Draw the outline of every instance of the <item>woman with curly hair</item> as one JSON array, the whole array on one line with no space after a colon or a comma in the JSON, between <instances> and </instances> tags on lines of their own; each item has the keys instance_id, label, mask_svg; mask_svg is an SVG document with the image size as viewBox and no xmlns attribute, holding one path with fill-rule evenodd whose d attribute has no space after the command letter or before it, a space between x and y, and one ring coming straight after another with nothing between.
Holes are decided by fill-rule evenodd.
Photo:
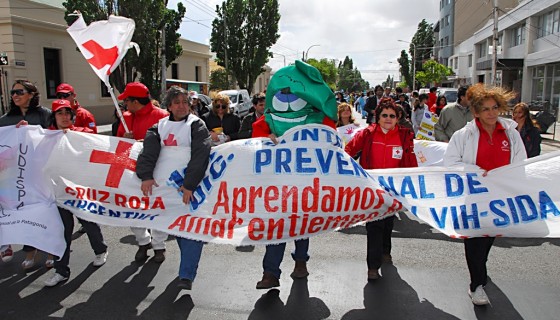
<instances>
[{"instance_id":1,"label":"woman with curly hair","mask_svg":"<svg viewBox=\"0 0 560 320\"><path fill-rule=\"evenodd\" d=\"M499 87L490 87L483 84L477 84L468 89L466 96L470 103L471 112L474 116L473 120L468 122L466 126L453 134L444 156L444 166L458 166L479 168L484 170L483 176L487 175L488 171L513 163L522 161L527 158L525 148L517 129L517 123L512 120L499 117L500 112L508 110L507 101L513 98L514 94ZM468 238L464 240L465 253L471 281L468 293L474 305L485 305L491 303L483 288L487 283L487 273L486 262L495 237L484 236Z\"/></svg>"}]
</instances>

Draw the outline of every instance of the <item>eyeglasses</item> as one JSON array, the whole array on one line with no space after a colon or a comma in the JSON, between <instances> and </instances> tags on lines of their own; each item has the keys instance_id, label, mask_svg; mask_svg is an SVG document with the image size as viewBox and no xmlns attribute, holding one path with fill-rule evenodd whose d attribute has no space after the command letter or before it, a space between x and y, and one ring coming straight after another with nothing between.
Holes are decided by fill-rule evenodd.
<instances>
[{"instance_id":1,"label":"eyeglasses","mask_svg":"<svg viewBox=\"0 0 560 320\"><path fill-rule=\"evenodd\" d=\"M14 89L10 91L10 96L13 96L15 93L17 96L21 96L25 94L26 93L27 93L29 92L23 89Z\"/></svg>"},{"instance_id":2,"label":"eyeglasses","mask_svg":"<svg viewBox=\"0 0 560 320\"><path fill-rule=\"evenodd\" d=\"M394 114L382 114L380 115L382 118L386 118L388 117L392 119L395 119L396 117L396 115Z\"/></svg>"},{"instance_id":3,"label":"eyeglasses","mask_svg":"<svg viewBox=\"0 0 560 320\"><path fill-rule=\"evenodd\" d=\"M228 108L227 107L227 105L223 105L219 104L218 105L214 105L214 108L219 109L219 108L224 109Z\"/></svg>"},{"instance_id":4,"label":"eyeglasses","mask_svg":"<svg viewBox=\"0 0 560 320\"><path fill-rule=\"evenodd\" d=\"M65 99L69 97L70 95L71 97L71 93L57 93L56 96L59 99Z\"/></svg>"}]
</instances>

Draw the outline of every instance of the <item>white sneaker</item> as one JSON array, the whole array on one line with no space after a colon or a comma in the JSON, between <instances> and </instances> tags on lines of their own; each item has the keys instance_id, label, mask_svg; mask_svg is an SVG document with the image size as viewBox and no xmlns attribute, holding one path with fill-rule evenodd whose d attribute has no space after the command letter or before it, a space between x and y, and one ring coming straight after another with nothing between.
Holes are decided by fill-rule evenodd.
<instances>
[{"instance_id":1,"label":"white sneaker","mask_svg":"<svg viewBox=\"0 0 560 320\"><path fill-rule=\"evenodd\" d=\"M107 259L108 252L106 250L106 252L99 254L96 255L94 260L93 262L93 266L98 267L99 267L105 264Z\"/></svg>"},{"instance_id":2,"label":"white sneaker","mask_svg":"<svg viewBox=\"0 0 560 320\"><path fill-rule=\"evenodd\" d=\"M54 273L54 274L52 277L45 281L45 286L50 287L56 286L57 284L68 279L68 277L65 277L57 273Z\"/></svg>"},{"instance_id":3,"label":"white sneaker","mask_svg":"<svg viewBox=\"0 0 560 320\"><path fill-rule=\"evenodd\" d=\"M484 290L482 285L479 285L474 292L475 293L471 292L470 288L469 287L468 293L471 298L473 304L478 305L486 305L490 303L489 299Z\"/></svg>"}]
</instances>

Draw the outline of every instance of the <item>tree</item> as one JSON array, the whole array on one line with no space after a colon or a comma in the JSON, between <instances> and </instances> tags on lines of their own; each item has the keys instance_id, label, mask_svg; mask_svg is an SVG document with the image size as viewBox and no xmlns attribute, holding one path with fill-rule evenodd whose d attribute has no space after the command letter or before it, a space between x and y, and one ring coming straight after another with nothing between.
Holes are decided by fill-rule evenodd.
<instances>
[{"instance_id":1,"label":"tree","mask_svg":"<svg viewBox=\"0 0 560 320\"><path fill-rule=\"evenodd\" d=\"M181 55L182 49L178 42L180 35L177 31L185 14L186 10L182 3L178 1L178 11L166 8L168 0L68 0L62 4L66 8L65 19L68 25L72 24L78 17L68 15L77 10L81 12L87 24L99 20L106 20L112 14L132 18L135 22L136 26L132 41L137 43L141 49L139 57L133 49L128 52L118 68L111 74L110 81L112 86L122 92L127 82L140 81L148 87L153 97L159 97L161 93L162 71L162 54L165 54L166 67L170 66L173 61ZM161 31L165 29L165 46L163 45Z\"/></svg>"},{"instance_id":2,"label":"tree","mask_svg":"<svg viewBox=\"0 0 560 320\"><path fill-rule=\"evenodd\" d=\"M358 91L362 91L368 88L369 84L363 79L359 70L354 67L352 59L346 56L343 62L339 63L338 70L338 81L337 86L339 89L346 90L351 92Z\"/></svg>"},{"instance_id":3,"label":"tree","mask_svg":"<svg viewBox=\"0 0 560 320\"><path fill-rule=\"evenodd\" d=\"M417 31L413 37L411 43L409 50L410 55L413 56L414 52L414 48L413 43L416 47L416 55L415 59L416 67L416 72L422 70L422 64L426 61L431 59L435 42L433 27L433 24L428 24L424 18L418 25Z\"/></svg>"},{"instance_id":4,"label":"tree","mask_svg":"<svg viewBox=\"0 0 560 320\"><path fill-rule=\"evenodd\" d=\"M228 77L226 70L222 68L218 68L220 69L213 70L210 74L210 90L215 90L219 91L224 90L229 88L229 84Z\"/></svg>"},{"instance_id":5,"label":"tree","mask_svg":"<svg viewBox=\"0 0 560 320\"><path fill-rule=\"evenodd\" d=\"M403 77L406 84L406 85L411 84L412 84L412 73L410 69L411 63L409 59L408 55L405 50L401 50L401 55L397 60L400 66L400 72Z\"/></svg>"},{"instance_id":6,"label":"tree","mask_svg":"<svg viewBox=\"0 0 560 320\"><path fill-rule=\"evenodd\" d=\"M428 60L422 65L423 71L416 72L416 79L423 87L431 83L435 86L435 85L443 80L448 76L453 74L451 68L441 64L434 60Z\"/></svg>"},{"instance_id":7,"label":"tree","mask_svg":"<svg viewBox=\"0 0 560 320\"><path fill-rule=\"evenodd\" d=\"M382 87L389 87L393 88L394 84L394 78L389 75L388 75L386 80L382 83Z\"/></svg>"},{"instance_id":8,"label":"tree","mask_svg":"<svg viewBox=\"0 0 560 320\"><path fill-rule=\"evenodd\" d=\"M262 71L262 67L267 63L272 54L270 50L271 46L275 44L279 37L278 30L278 23L280 18L278 0L226 0L216 7L217 18L213 20L210 42L211 50L216 53L216 59L218 64L226 68L227 72L233 75L239 87L245 88L251 93L256 79Z\"/></svg>"},{"instance_id":9,"label":"tree","mask_svg":"<svg viewBox=\"0 0 560 320\"><path fill-rule=\"evenodd\" d=\"M306 62L319 70L324 80L331 89L336 90L336 82L338 74L337 69L335 64L335 60L329 59L324 58L320 60L315 59L311 58L306 61Z\"/></svg>"}]
</instances>

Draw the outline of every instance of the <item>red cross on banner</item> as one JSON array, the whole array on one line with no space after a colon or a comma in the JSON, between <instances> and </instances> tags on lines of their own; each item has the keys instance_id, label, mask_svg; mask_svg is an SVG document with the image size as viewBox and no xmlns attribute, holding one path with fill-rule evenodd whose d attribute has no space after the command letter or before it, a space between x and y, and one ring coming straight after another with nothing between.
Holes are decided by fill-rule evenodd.
<instances>
[{"instance_id":1,"label":"red cross on banner","mask_svg":"<svg viewBox=\"0 0 560 320\"><path fill-rule=\"evenodd\" d=\"M131 149L134 144L120 140L114 153L97 150L93 150L90 156L89 162L101 164L109 164L110 166L106 179L105 186L109 187L118 188L125 169L135 172L136 168L136 160L129 158Z\"/></svg>"}]
</instances>

